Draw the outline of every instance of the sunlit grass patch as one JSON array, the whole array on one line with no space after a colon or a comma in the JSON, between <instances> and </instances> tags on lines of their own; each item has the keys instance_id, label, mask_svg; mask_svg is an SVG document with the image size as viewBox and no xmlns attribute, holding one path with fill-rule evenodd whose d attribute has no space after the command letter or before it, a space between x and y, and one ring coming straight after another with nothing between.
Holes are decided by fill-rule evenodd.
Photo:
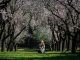
<instances>
[{"instance_id":1,"label":"sunlit grass patch","mask_svg":"<svg viewBox=\"0 0 80 60\"><path fill-rule=\"evenodd\" d=\"M41 58L41 60L45 59L46 60L56 59L56 60L60 59L65 60L63 59L67 60L71 60L69 59L73 60L71 59L76 60L76 59L79 60L79 55L78 54L74 54L62 52L49 51L42 54L39 53L35 51L34 52L30 51L32 52L28 51L21 50L23 51L18 51L14 52L16 51L8 52L0 52L0 59L8 59L13 60L14 59L21 60L19 59L24 60L24 59L27 60L25 59L30 60L28 59L33 60L37 60L35 59L40 60Z\"/></svg>"}]
</instances>

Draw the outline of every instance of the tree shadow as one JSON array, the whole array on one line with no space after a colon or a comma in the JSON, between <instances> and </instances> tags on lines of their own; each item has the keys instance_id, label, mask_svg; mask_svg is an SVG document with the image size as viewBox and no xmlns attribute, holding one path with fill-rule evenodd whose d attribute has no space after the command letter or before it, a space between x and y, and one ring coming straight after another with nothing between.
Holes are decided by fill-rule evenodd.
<instances>
[{"instance_id":1,"label":"tree shadow","mask_svg":"<svg viewBox=\"0 0 80 60\"><path fill-rule=\"evenodd\" d=\"M48 57L21 57L9 58L0 58L0 60L80 60L80 55L66 55L65 53L65 56L58 56L52 57L54 56Z\"/></svg>"}]
</instances>

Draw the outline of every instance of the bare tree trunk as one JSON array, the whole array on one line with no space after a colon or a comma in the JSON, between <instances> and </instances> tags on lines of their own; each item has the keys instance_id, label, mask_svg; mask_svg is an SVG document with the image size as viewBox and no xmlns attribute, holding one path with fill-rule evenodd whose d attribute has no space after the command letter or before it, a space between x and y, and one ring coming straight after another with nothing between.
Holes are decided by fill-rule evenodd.
<instances>
[{"instance_id":1,"label":"bare tree trunk","mask_svg":"<svg viewBox=\"0 0 80 60\"><path fill-rule=\"evenodd\" d=\"M17 44L14 45L14 50L17 51Z\"/></svg>"},{"instance_id":2,"label":"bare tree trunk","mask_svg":"<svg viewBox=\"0 0 80 60\"><path fill-rule=\"evenodd\" d=\"M75 37L72 41L72 48L71 52L74 53L76 52L76 48L75 50L76 45L74 44L76 44Z\"/></svg>"},{"instance_id":3,"label":"bare tree trunk","mask_svg":"<svg viewBox=\"0 0 80 60\"><path fill-rule=\"evenodd\" d=\"M70 45L70 36L68 34L67 39L67 51L69 51Z\"/></svg>"},{"instance_id":4,"label":"bare tree trunk","mask_svg":"<svg viewBox=\"0 0 80 60\"><path fill-rule=\"evenodd\" d=\"M4 50L4 41L2 41L1 44L1 52L5 51Z\"/></svg>"},{"instance_id":5,"label":"bare tree trunk","mask_svg":"<svg viewBox=\"0 0 80 60\"><path fill-rule=\"evenodd\" d=\"M65 40L63 40L62 43L62 52L64 50L65 44Z\"/></svg>"},{"instance_id":6,"label":"bare tree trunk","mask_svg":"<svg viewBox=\"0 0 80 60\"><path fill-rule=\"evenodd\" d=\"M74 53L76 53L76 41L77 39L76 38L78 34L78 32L76 32L76 28L74 28L74 36L72 38L72 48L71 52Z\"/></svg>"}]
</instances>

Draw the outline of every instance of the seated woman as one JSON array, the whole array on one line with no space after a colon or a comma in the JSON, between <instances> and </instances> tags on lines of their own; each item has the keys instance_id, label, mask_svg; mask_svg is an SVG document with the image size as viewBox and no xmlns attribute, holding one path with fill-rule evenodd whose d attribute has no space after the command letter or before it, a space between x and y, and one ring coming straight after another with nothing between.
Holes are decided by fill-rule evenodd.
<instances>
[{"instance_id":1,"label":"seated woman","mask_svg":"<svg viewBox=\"0 0 80 60\"><path fill-rule=\"evenodd\" d=\"M37 52L41 53L44 53L45 51L45 44L43 40L42 39L39 45L39 51Z\"/></svg>"}]
</instances>

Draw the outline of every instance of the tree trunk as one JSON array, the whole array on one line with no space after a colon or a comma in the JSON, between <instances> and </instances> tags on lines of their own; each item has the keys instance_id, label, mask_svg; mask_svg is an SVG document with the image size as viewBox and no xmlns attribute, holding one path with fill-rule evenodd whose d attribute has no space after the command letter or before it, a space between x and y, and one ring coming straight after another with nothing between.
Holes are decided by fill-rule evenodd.
<instances>
[{"instance_id":1,"label":"tree trunk","mask_svg":"<svg viewBox=\"0 0 80 60\"><path fill-rule=\"evenodd\" d=\"M72 38L72 48L71 52L74 53L76 53L76 40L78 33L77 31L76 33L76 28L74 28L74 36Z\"/></svg>"},{"instance_id":2,"label":"tree trunk","mask_svg":"<svg viewBox=\"0 0 80 60\"><path fill-rule=\"evenodd\" d=\"M1 44L1 52L4 52L4 41L2 41Z\"/></svg>"},{"instance_id":3,"label":"tree trunk","mask_svg":"<svg viewBox=\"0 0 80 60\"><path fill-rule=\"evenodd\" d=\"M67 45L67 51L69 51L70 45L70 40L68 36Z\"/></svg>"},{"instance_id":4,"label":"tree trunk","mask_svg":"<svg viewBox=\"0 0 80 60\"><path fill-rule=\"evenodd\" d=\"M62 43L62 52L64 50L65 42L65 40L63 40Z\"/></svg>"},{"instance_id":5,"label":"tree trunk","mask_svg":"<svg viewBox=\"0 0 80 60\"><path fill-rule=\"evenodd\" d=\"M67 37L66 35L67 39L67 51L69 51L70 45L70 33L71 32L67 31Z\"/></svg>"},{"instance_id":6,"label":"tree trunk","mask_svg":"<svg viewBox=\"0 0 80 60\"><path fill-rule=\"evenodd\" d=\"M75 39L75 37L72 41L72 48L71 52L74 53L76 52L76 48L75 50L76 45L74 44L76 44Z\"/></svg>"}]
</instances>

